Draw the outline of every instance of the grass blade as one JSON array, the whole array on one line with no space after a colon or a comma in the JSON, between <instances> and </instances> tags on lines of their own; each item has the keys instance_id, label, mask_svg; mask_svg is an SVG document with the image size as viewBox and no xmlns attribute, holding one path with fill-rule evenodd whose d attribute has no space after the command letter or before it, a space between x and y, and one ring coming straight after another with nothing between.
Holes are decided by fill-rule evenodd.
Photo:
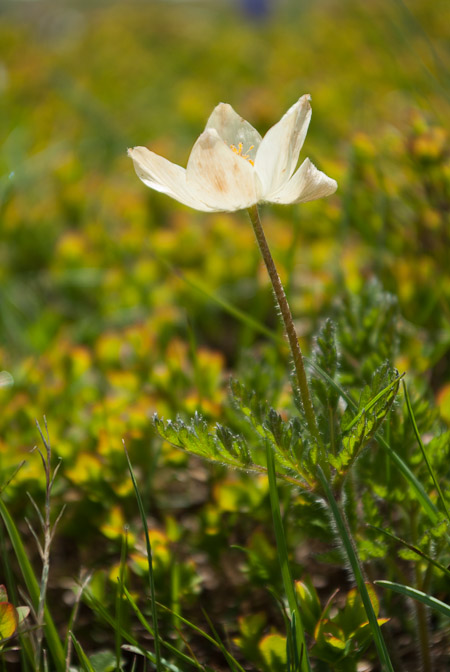
<instances>
[{"instance_id":1,"label":"grass blade","mask_svg":"<svg viewBox=\"0 0 450 672\"><path fill-rule=\"evenodd\" d=\"M306 646L306 642L299 607L296 598L288 560L288 554L286 540L281 516L278 492L277 488L274 458L273 452L268 442L266 445L267 465L269 485L269 490L275 536L283 583L291 615L291 620L295 614L295 624L297 644L297 650L303 650L305 654L301 661L300 672L311 672L311 668Z\"/></svg>"},{"instance_id":2,"label":"grass blade","mask_svg":"<svg viewBox=\"0 0 450 672\"><path fill-rule=\"evenodd\" d=\"M433 524L436 524L439 520L439 511L429 497L421 483L402 459L390 446L379 431L375 433L375 438L378 443L385 451L416 493L417 497ZM312 360L305 357L305 361L340 395L353 410L357 411L358 407L356 403L346 391L339 385L318 365Z\"/></svg>"},{"instance_id":3,"label":"grass blade","mask_svg":"<svg viewBox=\"0 0 450 672\"><path fill-rule=\"evenodd\" d=\"M368 402L365 406L352 420L347 426L342 428L342 431L345 432L349 431L359 420L363 414L371 410L380 399L390 391L392 387L396 385L404 377L404 373L397 377L375 396Z\"/></svg>"},{"instance_id":4,"label":"grass blade","mask_svg":"<svg viewBox=\"0 0 450 672\"><path fill-rule=\"evenodd\" d=\"M5 504L0 497L0 514L3 520L12 544L19 565L30 597L35 610L39 609L38 608L40 597L39 585L28 558L19 533L15 524L9 513ZM45 621L44 630L47 645L52 657L55 668L58 672L64 672L65 668L65 662L64 649L50 613L46 605L44 611L44 617Z\"/></svg>"},{"instance_id":5,"label":"grass blade","mask_svg":"<svg viewBox=\"0 0 450 672\"><path fill-rule=\"evenodd\" d=\"M120 563L115 604L116 614L116 621L121 627L123 615L123 586L125 578L127 552L128 548L127 529L125 529L122 539ZM121 646L122 642L121 633L121 629L120 627L115 630L115 645L116 665L118 670L120 669L121 653Z\"/></svg>"},{"instance_id":6,"label":"grass blade","mask_svg":"<svg viewBox=\"0 0 450 672\"><path fill-rule=\"evenodd\" d=\"M432 523L436 525L439 521L439 512L436 506L431 500L420 482L408 466L397 453L393 450L380 433L376 432L375 437L378 443L386 452L412 488L416 493L417 497Z\"/></svg>"},{"instance_id":7,"label":"grass blade","mask_svg":"<svg viewBox=\"0 0 450 672\"><path fill-rule=\"evenodd\" d=\"M122 587L123 592L136 616L145 630L154 637L155 635L154 631L139 608L136 602L124 584ZM160 639L161 643L166 649L170 651L184 662L194 666L203 671L204 668L197 663L196 661L186 654L181 651L176 647L162 639Z\"/></svg>"},{"instance_id":8,"label":"grass blade","mask_svg":"<svg viewBox=\"0 0 450 672\"><path fill-rule=\"evenodd\" d=\"M114 617L110 615L101 602L96 598L93 595L87 588L83 594L83 601L102 619L114 629L120 629L120 631L122 638L140 650L144 653L146 651L141 647L140 647L136 639L129 634L120 624L118 624ZM154 654L152 654L152 661L154 658Z\"/></svg>"},{"instance_id":9,"label":"grass blade","mask_svg":"<svg viewBox=\"0 0 450 672\"><path fill-rule=\"evenodd\" d=\"M213 624L204 609L202 609L203 614L208 624L212 631L215 640L219 648L226 660L232 672L245 672L245 670L227 650L217 632Z\"/></svg>"},{"instance_id":10,"label":"grass blade","mask_svg":"<svg viewBox=\"0 0 450 672\"><path fill-rule=\"evenodd\" d=\"M19 601L17 588L9 558L9 554L7 553L3 528L4 527L0 526L0 555L3 561L3 565L5 573L6 584L10 600L17 608ZM30 639L21 627L18 634L19 641L20 669L24 672L28 672L34 668L34 656ZM1 650L5 653L5 647Z\"/></svg>"},{"instance_id":11,"label":"grass blade","mask_svg":"<svg viewBox=\"0 0 450 672\"><path fill-rule=\"evenodd\" d=\"M445 603L414 588L385 580L378 580L374 583L388 589L416 600L431 608L436 610L448 618L450 618L450 606Z\"/></svg>"},{"instance_id":12,"label":"grass blade","mask_svg":"<svg viewBox=\"0 0 450 672\"><path fill-rule=\"evenodd\" d=\"M122 648L130 651L132 650L150 660L153 665L156 665L156 657L154 653L146 650L143 646L139 645L138 641L118 623L113 616L111 616L100 601L92 595L88 589L83 594L84 599L88 606L96 612L98 616L111 626L114 630L119 628L122 638L127 641L130 645L122 645ZM146 630L154 637L154 631L141 612L127 589L123 586L123 590L133 610ZM160 642L175 655L185 662L194 666L199 670L197 661L190 658L168 642L160 638ZM162 656L160 659L163 670L175 671L176 666L168 662ZM204 666L199 668L205 672L213 672L210 667ZM211 641L216 644L212 638ZM162 605L158 604L161 609Z\"/></svg>"},{"instance_id":13,"label":"grass blade","mask_svg":"<svg viewBox=\"0 0 450 672\"><path fill-rule=\"evenodd\" d=\"M380 527L372 525L369 526L374 529L407 548L421 557L444 573L450 578L450 569L449 569L437 561L432 558L427 554L420 549L406 541L395 535L391 532Z\"/></svg>"},{"instance_id":14,"label":"grass blade","mask_svg":"<svg viewBox=\"0 0 450 672\"><path fill-rule=\"evenodd\" d=\"M76 596L67 627L67 632L64 643L65 659L65 672L69 672L71 665L70 666L71 661L73 642L71 637L78 614L81 600L83 595L83 593L91 578L91 574L88 573L83 576L83 571L80 576L79 591Z\"/></svg>"},{"instance_id":15,"label":"grass blade","mask_svg":"<svg viewBox=\"0 0 450 672\"><path fill-rule=\"evenodd\" d=\"M189 287L193 289L200 294L211 300L240 322L250 328L251 330L264 335L273 341L280 343L286 346L286 341L260 322L238 308L217 294L216 292L212 291L204 284L200 280L189 277L167 260L153 253L153 257L166 268L170 270L171 275L177 276Z\"/></svg>"},{"instance_id":16,"label":"grass blade","mask_svg":"<svg viewBox=\"0 0 450 672\"><path fill-rule=\"evenodd\" d=\"M150 590L152 617L154 632L156 667L157 672L161 672L162 669L161 664L160 645L158 627L156 604L154 576L151 545L150 542L146 517L142 501L132 467L127 450L124 445L127 462L137 501L145 535L148 561L148 573Z\"/></svg>"},{"instance_id":17,"label":"grass blade","mask_svg":"<svg viewBox=\"0 0 450 672\"><path fill-rule=\"evenodd\" d=\"M79 659L82 669L86 672L95 672L93 667L81 646L79 642L76 638L72 631L70 636Z\"/></svg>"},{"instance_id":18,"label":"grass blade","mask_svg":"<svg viewBox=\"0 0 450 672\"><path fill-rule=\"evenodd\" d=\"M388 672L394 672L386 646L367 589L358 557L346 523L340 510L337 502L326 479L322 469L318 466L317 471L336 525L337 531L344 547L352 569L357 585L368 619L380 661L384 670Z\"/></svg>"},{"instance_id":19,"label":"grass blade","mask_svg":"<svg viewBox=\"0 0 450 672\"><path fill-rule=\"evenodd\" d=\"M413 427L415 435L430 475L439 496L443 510L444 510L448 521L450 524L450 514L444 497L434 471L430 462L419 432L415 418L406 384L403 380L403 388L408 411Z\"/></svg>"}]
</instances>

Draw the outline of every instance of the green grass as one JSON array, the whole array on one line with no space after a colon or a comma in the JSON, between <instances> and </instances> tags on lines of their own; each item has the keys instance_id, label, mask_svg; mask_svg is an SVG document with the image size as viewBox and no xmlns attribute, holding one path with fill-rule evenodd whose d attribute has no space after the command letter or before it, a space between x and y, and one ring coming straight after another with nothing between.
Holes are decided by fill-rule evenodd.
<instances>
[{"instance_id":1,"label":"green grass","mask_svg":"<svg viewBox=\"0 0 450 672\"><path fill-rule=\"evenodd\" d=\"M450 278L448 270L450 169L448 80L450 13L446 3L376 1L307 3L291 1L276 6L264 22L216 3L139 3L33 7L11 2L0 9L0 344L0 512L4 526L1 581L14 605L33 607L18 636L2 644L2 669L82 669L224 670L353 672L361 661L388 669L411 669L420 654L424 671L449 667L448 654L435 645L448 629L448 446L450 426ZM261 208L262 223L296 322L325 453L319 454L305 428L301 404L291 393L291 360L246 213L198 214L145 187L137 180L125 149L142 144L183 166L213 107L223 99L264 133L303 93L312 94L313 116L302 154L340 184L334 197L300 206ZM46 415L52 447L47 477L60 461L47 520L46 470L33 446L40 440L34 421ZM168 441L160 439L151 421L154 414L174 421ZM39 546L24 519L29 520L43 550L41 522L51 554L42 571ZM310 587L299 599L298 582ZM414 622L406 605L415 600Z\"/></svg>"}]
</instances>

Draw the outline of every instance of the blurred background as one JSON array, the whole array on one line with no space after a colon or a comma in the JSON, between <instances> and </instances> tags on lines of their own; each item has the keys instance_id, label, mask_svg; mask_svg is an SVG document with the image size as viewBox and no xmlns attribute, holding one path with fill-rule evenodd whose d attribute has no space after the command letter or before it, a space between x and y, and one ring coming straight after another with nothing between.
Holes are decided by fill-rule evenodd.
<instances>
[{"instance_id":1,"label":"blurred background","mask_svg":"<svg viewBox=\"0 0 450 672\"><path fill-rule=\"evenodd\" d=\"M287 371L288 355L270 346L260 327L280 333L270 291L245 213L204 215L143 187L126 154L127 146L143 145L183 166L214 105L227 101L263 134L304 92L312 95L313 117L302 154L339 182L338 193L328 199L300 206L262 208L263 223L291 301L303 347L309 352L311 333L347 294L360 292L376 279L382 289L398 296L402 343L396 364L401 369L423 373L446 421L450 423L450 322L449 227L450 163L448 124L450 109L450 4L445 0L343 0L274 0L71 2L2 0L0 14L0 367L12 373L14 385L0 389L0 472L5 483L23 457L28 461L5 492L11 507L22 515L24 486L38 496L42 475L38 458L28 453L37 440L35 418L47 417L54 453L63 457L58 495L71 501L60 531L76 541L76 551L66 563L82 563L93 551L88 542L100 534L114 545L94 551L115 554L124 521L136 512L121 441L126 440L164 551L172 530L166 520L182 521L204 553L206 540L227 532L217 528L218 510L232 512L255 506L266 493L263 484L244 488L234 500L225 486L227 474L197 464L154 438L150 419L155 410L166 417L201 410L211 422L221 417L229 374L244 369L250 351L274 371ZM186 568L193 589L202 559ZM188 507L198 507L193 529ZM250 313L258 326L244 318Z\"/></svg>"}]
</instances>

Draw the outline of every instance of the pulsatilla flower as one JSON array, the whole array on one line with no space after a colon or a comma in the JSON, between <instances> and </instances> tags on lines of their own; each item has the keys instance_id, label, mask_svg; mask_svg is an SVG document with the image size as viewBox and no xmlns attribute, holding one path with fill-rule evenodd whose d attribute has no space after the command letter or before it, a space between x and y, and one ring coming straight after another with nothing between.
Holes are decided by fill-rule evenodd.
<instances>
[{"instance_id":1,"label":"pulsatilla flower","mask_svg":"<svg viewBox=\"0 0 450 672\"><path fill-rule=\"evenodd\" d=\"M306 202L333 194L337 187L337 182L318 170L307 157L297 169L298 158L306 136L311 116L310 95L303 95L263 137L228 104L220 103L212 112L205 129L193 146L186 169L174 164L144 147L137 147L128 150L138 176L148 186L171 197L192 208L202 211L235 211L249 208L260 202L287 204Z\"/></svg>"}]
</instances>

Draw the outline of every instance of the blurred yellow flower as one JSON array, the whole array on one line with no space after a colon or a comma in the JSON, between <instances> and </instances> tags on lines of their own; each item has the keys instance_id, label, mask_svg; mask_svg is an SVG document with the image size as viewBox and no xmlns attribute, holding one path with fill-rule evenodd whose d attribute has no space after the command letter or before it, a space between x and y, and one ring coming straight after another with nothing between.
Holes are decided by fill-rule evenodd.
<instances>
[{"instance_id":1,"label":"blurred yellow flower","mask_svg":"<svg viewBox=\"0 0 450 672\"><path fill-rule=\"evenodd\" d=\"M310 201L335 193L337 183L315 167L307 157L296 171L299 155L309 126L311 115L310 95L303 95L263 137L228 104L220 103L214 110L191 152L186 169L174 164L144 147L137 147L128 150L138 176L148 186L171 197L188 206L201 211L235 211L248 208L260 202L287 204Z\"/></svg>"}]
</instances>

